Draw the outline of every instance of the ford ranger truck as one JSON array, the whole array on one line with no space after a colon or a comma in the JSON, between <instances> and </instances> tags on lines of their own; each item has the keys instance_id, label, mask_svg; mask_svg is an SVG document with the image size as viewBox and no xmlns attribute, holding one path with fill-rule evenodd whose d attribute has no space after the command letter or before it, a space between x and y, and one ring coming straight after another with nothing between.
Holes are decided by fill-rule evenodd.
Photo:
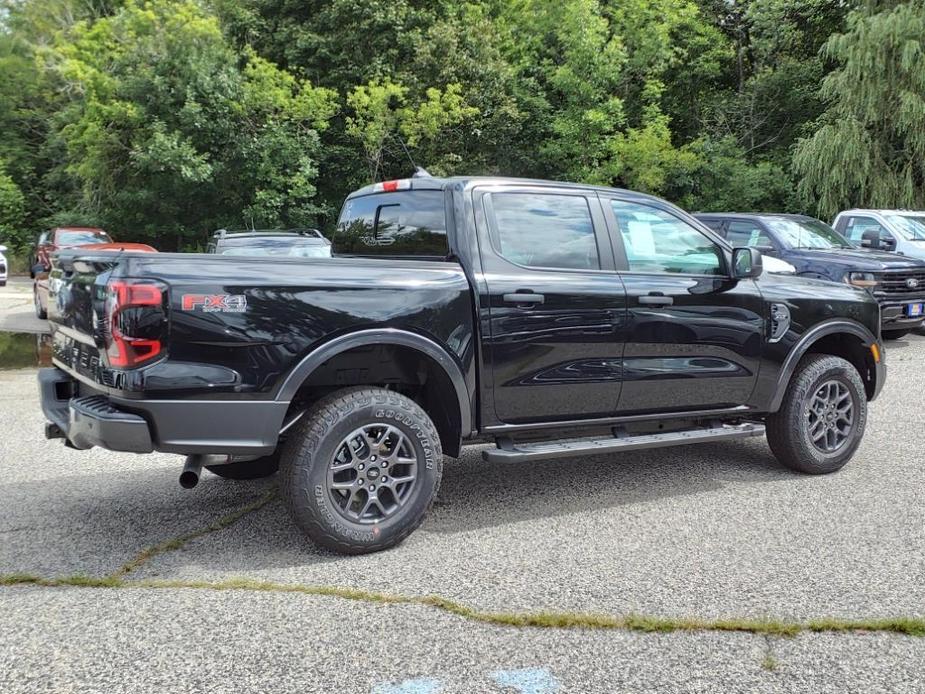
<instances>
[{"instance_id":1,"label":"ford ranger truck","mask_svg":"<svg viewBox=\"0 0 925 694\"><path fill-rule=\"evenodd\" d=\"M96 446L133 453L164 452L186 456L180 483L192 487L203 467L222 478L247 479L274 474L295 521L315 543L342 553L365 553L394 546L420 525L439 488L445 454L455 458L467 443L488 443L482 454L489 463L506 465L766 435L775 457L792 470L813 474L835 472L856 453L866 426L868 404L881 390L885 376L878 304L868 291L854 286L763 272L759 250L734 247L688 214L663 200L630 191L545 181L422 176L370 185L347 196L335 232L333 258L236 257L214 254L106 253L84 248L59 252L49 305L54 366L38 373L47 435L80 450Z\"/></svg>"}]
</instances>

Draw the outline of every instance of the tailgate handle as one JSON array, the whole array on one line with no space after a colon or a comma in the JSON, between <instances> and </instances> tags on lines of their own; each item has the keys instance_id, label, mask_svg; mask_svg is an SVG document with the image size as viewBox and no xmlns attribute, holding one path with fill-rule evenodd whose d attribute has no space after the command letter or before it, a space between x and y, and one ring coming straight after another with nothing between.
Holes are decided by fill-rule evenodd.
<instances>
[{"instance_id":1,"label":"tailgate handle","mask_svg":"<svg viewBox=\"0 0 925 694\"><path fill-rule=\"evenodd\" d=\"M522 305L531 304L543 304L545 300L544 295L535 293L517 291L519 292L503 294L503 302Z\"/></svg>"},{"instance_id":2,"label":"tailgate handle","mask_svg":"<svg viewBox=\"0 0 925 694\"><path fill-rule=\"evenodd\" d=\"M673 298L669 296L665 296L660 294L651 294L638 297L639 304L650 305L661 305L665 306L673 304Z\"/></svg>"}]
</instances>

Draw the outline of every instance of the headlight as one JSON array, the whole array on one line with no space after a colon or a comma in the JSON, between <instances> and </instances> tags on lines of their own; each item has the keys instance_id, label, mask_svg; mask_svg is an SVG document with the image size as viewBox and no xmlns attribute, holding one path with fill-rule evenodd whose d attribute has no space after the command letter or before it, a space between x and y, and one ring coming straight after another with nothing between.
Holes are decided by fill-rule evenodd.
<instances>
[{"instance_id":1,"label":"headlight","mask_svg":"<svg viewBox=\"0 0 925 694\"><path fill-rule=\"evenodd\" d=\"M858 287L870 289L876 287L878 283L877 279L872 273L864 272L851 272L846 275L845 280L848 284Z\"/></svg>"}]
</instances>

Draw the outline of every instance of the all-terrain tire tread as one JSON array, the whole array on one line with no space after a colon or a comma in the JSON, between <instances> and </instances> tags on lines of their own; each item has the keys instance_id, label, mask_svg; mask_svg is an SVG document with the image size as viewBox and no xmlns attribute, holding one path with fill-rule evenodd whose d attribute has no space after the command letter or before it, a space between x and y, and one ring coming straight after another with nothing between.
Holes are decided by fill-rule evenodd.
<instances>
[{"instance_id":1,"label":"all-terrain tire tread","mask_svg":"<svg viewBox=\"0 0 925 694\"><path fill-rule=\"evenodd\" d=\"M284 445L280 459L279 480L282 497L301 529L318 544L340 553L351 554L363 554L397 545L409 536L423 522L439 490L442 473L442 452L439 436L431 419L416 402L397 392L375 387L357 386L339 390L320 399L295 426L293 431ZM433 444L436 462L434 490L425 511L381 545L353 542L333 534L314 512L314 507L301 501L311 495L306 475L302 475L303 483L299 485L297 472L299 464L309 468L315 464L313 456L332 427L344 417L369 404L377 399L381 404L404 409L424 424Z\"/></svg>"}]
</instances>

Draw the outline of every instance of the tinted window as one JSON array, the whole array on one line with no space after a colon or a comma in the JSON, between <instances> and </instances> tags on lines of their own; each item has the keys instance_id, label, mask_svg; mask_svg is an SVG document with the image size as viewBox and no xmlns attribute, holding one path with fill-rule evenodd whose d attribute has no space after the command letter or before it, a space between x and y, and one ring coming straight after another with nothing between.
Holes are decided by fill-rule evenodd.
<instances>
[{"instance_id":1,"label":"tinted window","mask_svg":"<svg viewBox=\"0 0 925 694\"><path fill-rule=\"evenodd\" d=\"M717 275L724 274L721 250L705 235L689 224L665 211L644 205L622 201L612 200L611 203L623 241L630 270L642 272L658 272Z\"/></svg>"},{"instance_id":2,"label":"tinted window","mask_svg":"<svg viewBox=\"0 0 925 694\"><path fill-rule=\"evenodd\" d=\"M343 254L412 257L445 258L449 252L446 234L444 195L442 191L432 190L381 193L348 199L342 210L333 242L335 254Z\"/></svg>"},{"instance_id":3,"label":"tinted window","mask_svg":"<svg viewBox=\"0 0 925 694\"><path fill-rule=\"evenodd\" d=\"M725 238L735 247L744 247L753 246L772 247L773 243L769 236L759 224L749 221L732 221L729 225Z\"/></svg>"},{"instance_id":4,"label":"tinted window","mask_svg":"<svg viewBox=\"0 0 925 694\"><path fill-rule=\"evenodd\" d=\"M509 193L495 193L490 196L490 209L493 217L492 240L497 251L508 260L524 266L571 269L600 269L600 263L591 214L586 200L583 196L513 192Z\"/></svg>"}]
</instances>

